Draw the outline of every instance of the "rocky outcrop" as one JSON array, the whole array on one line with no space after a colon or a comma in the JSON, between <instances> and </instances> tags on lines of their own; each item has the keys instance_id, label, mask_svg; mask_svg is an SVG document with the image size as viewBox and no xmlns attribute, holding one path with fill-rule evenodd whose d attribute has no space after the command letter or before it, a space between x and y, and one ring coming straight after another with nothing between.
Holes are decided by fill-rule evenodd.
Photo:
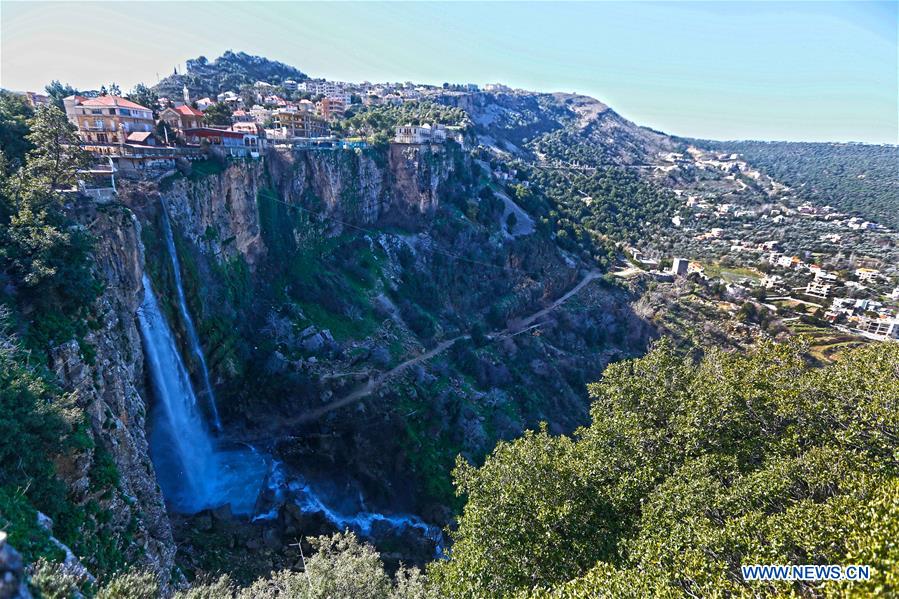
<instances>
[{"instance_id":1,"label":"rocky outcrop","mask_svg":"<svg viewBox=\"0 0 899 599\"><path fill-rule=\"evenodd\" d=\"M0 599L30 599L31 595L28 590L23 559L19 553L7 543L7 533L0 531Z\"/></svg>"},{"instance_id":2,"label":"rocky outcrop","mask_svg":"<svg viewBox=\"0 0 899 599\"><path fill-rule=\"evenodd\" d=\"M261 187L265 185L262 161L241 161L231 163L219 173L202 177L179 178L160 194L180 232L205 253L225 258L229 258L239 254L252 267L266 251L262 240L257 203L257 196Z\"/></svg>"},{"instance_id":3,"label":"rocky outcrop","mask_svg":"<svg viewBox=\"0 0 899 599\"><path fill-rule=\"evenodd\" d=\"M73 498L78 502L97 501L109 517L108 528L131 563L154 569L165 582L172 571L175 550L170 526L149 453L145 426L148 403L142 393L144 356L134 316L142 293L143 252L140 237L140 224L132 212L123 206L111 204L106 206L84 205L77 216L95 236L94 268L105 289L95 305L96 321L81 345L73 340L51 351L51 364L63 388L72 394L87 416L93 448L57 459L57 471L66 482ZM112 458L116 475L107 474L102 485L97 482L95 473L101 453Z\"/></svg>"}]
</instances>

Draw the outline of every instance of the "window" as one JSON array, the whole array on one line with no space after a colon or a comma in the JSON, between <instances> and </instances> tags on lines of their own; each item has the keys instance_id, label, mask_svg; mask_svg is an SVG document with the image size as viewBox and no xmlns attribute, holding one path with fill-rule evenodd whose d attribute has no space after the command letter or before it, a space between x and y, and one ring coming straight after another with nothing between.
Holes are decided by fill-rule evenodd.
<instances>
[{"instance_id":1,"label":"window","mask_svg":"<svg viewBox=\"0 0 899 599\"><path fill-rule=\"evenodd\" d=\"M102 110L100 109L91 109L90 113L94 115L98 115L102 114Z\"/></svg>"},{"instance_id":2,"label":"window","mask_svg":"<svg viewBox=\"0 0 899 599\"><path fill-rule=\"evenodd\" d=\"M123 108L121 109L120 110L120 114L123 116L131 116L131 111L132 110Z\"/></svg>"},{"instance_id":3,"label":"window","mask_svg":"<svg viewBox=\"0 0 899 599\"><path fill-rule=\"evenodd\" d=\"M98 129L103 129L103 127L104 123L103 123L102 119L95 119L94 123L94 127Z\"/></svg>"}]
</instances>

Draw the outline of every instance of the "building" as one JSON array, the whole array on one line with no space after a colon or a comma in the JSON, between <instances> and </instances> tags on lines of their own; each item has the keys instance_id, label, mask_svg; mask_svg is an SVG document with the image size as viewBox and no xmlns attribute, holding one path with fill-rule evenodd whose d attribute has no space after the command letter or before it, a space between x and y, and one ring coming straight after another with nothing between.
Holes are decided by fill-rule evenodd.
<instances>
[{"instance_id":1,"label":"building","mask_svg":"<svg viewBox=\"0 0 899 599\"><path fill-rule=\"evenodd\" d=\"M135 132L152 132L155 126L153 114L150 109L118 96L109 95L92 98L75 95L64 99L65 112L69 120L77 127L80 139L86 144L124 143L129 134Z\"/></svg>"},{"instance_id":2,"label":"building","mask_svg":"<svg viewBox=\"0 0 899 599\"><path fill-rule=\"evenodd\" d=\"M859 281L864 282L872 283L877 281L881 277L880 272L874 269L868 268L857 268L855 271L856 277L857 275Z\"/></svg>"},{"instance_id":3,"label":"building","mask_svg":"<svg viewBox=\"0 0 899 599\"><path fill-rule=\"evenodd\" d=\"M688 274L689 268L689 261L685 259L679 258L674 258L673 261L671 271L673 275L680 276L684 276Z\"/></svg>"},{"instance_id":4,"label":"building","mask_svg":"<svg viewBox=\"0 0 899 599\"><path fill-rule=\"evenodd\" d=\"M32 108L36 108L41 105L49 104L51 100L49 96L29 91L24 93L27 101Z\"/></svg>"},{"instance_id":5,"label":"building","mask_svg":"<svg viewBox=\"0 0 899 599\"><path fill-rule=\"evenodd\" d=\"M166 123L174 130L179 131L190 129L202 128L203 124L203 113L199 110L187 105L183 105L173 108L168 108L160 113L160 120Z\"/></svg>"},{"instance_id":6,"label":"building","mask_svg":"<svg viewBox=\"0 0 899 599\"><path fill-rule=\"evenodd\" d=\"M324 97L318 104L319 112L320 116L326 120L330 120L343 117L346 110L346 100L342 97Z\"/></svg>"},{"instance_id":7,"label":"building","mask_svg":"<svg viewBox=\"0 0 899 599\"><path fill-rule=\"evenodd\" d=\"M899 339L899 318L895 317L871 317L861 316L857 318L856 329L876 339L882 340L893 339Z\"/></svg>"},{"instance_id":8,"label":"building","mask_svg":"<svg viewBox=\"0 0 899 599\"><path fill-rule=\"evenodd\" d=\"M285 90L293 92L297 91L297 85L298 85L296 81L292 79L287 79L282 82L282 86Z\"/></svg>"},{"instance_id":9,"label":"building","mask_svg":"<svg viewBox=\"0 0 899 599\"><path fill-rule=\"evenodd\" d=\"M327 123L320 118L313 114L303 111L277 110L271 116L274 129L283 129L287 138L306 138L327 137L330 133Z\"/></svg>"},{"instance_id":10,"label":"building","mask_svg":"<svg viewBox=\"0 0 899 599\"><path fill-rule=\"evenodd\" d=\"M200 145L204 141L210 145L231 146L244 146L244 133L221 129L201 127L182 131L184 137L188 144Z\"/></svg>"},{"instance_id":11,"label":"building","mask_svg":"<svg viewBox=\"0 0 899 599\"><path fill-rule=\"evenodd\" d=\"M396 127L394 141L397 143L410 144L443 143L446 139L446 128L441 125L432 126L426 123L426 124L419 126L408 124Z\"/></svg>"},{"instance_id":12,"label":"building","mask_svg":"<svg viewBox=\"0 0 899 599\"><path fill-rule=\"evenodd\" d=\"M271 118L272 111L260 105L254 105L249 111L249 113L252 118L252 120L258 123L264 123Z\"/></svg>"},{"instance_id":13,"label":"building","mask_svg":"<svg viewBox=\"0 0 899 599\"><path fill-rule=\"evenodd\" d=\"M203 110L207 109L210 106L214 105L217 102L208 97L197 100L196 104L198 109Z\"/></svg>"},{"instance_id":14,"label":"building","mask_svg":"<svg viewBox=\"0 0 899 599\"><path fill-rule=\"evenodd\" d=\"M832 286L822 282L818 279L815 279L808 283L805 290L805 294L811 296L818 297L823 299L829 297Z\"/></svg>"}]
</instances>

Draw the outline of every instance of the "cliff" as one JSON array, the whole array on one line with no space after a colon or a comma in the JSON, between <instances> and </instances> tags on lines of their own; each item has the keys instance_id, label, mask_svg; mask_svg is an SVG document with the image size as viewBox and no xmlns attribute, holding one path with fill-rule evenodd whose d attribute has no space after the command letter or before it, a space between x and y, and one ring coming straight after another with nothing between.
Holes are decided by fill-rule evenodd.
<instances>
[{"instance_id":1,"label":"cliff","mask_svg":"<svg viewBox=\"0 0 899 599\"><path fill-rule=\"evenodd\" d=\"M121 556L122 565L133 564L147 567L158 573L164 582L168 580L174 564L175 547L170 526L148 451L146 420L149 402L144 387L144 355L134 317L142 291L143 252L140 236L141 226L134 214L123 206L82 204L77 213L78 220L94 235L94 269L104 288L95 306L96 321L82 343L90 352L80 351L78 342L72 341L51 351L51 366L64 390L75 395L77 404L87 416L90 440L86 451L57 459L57 470L70 491L70 500L83 505L94 504L94 521L87 524L97 538L84 540L86 545L105 543L103 554Z\"/></svg>"}]
</instances>

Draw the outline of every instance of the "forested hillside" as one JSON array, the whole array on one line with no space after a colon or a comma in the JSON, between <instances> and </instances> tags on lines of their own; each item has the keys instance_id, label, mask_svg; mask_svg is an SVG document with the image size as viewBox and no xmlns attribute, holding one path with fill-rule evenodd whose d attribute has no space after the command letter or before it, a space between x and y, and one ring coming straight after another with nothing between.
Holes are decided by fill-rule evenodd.
<instances>
[{"instance_id":1,"label":"forested hillside","mask_svg":"<svg viewBox=\"0 0 899 599\"><path fill-rule=\"evenodd\" d=\"M803 197L823 205L830 205L843 211L854 213L893 228L899 227L899 146L840 143L812 143L744 141L734 142L700 141L700 145L712 150L742 154L747 160L770 176L792 187Z\"/></svg>"}]
</instances>

